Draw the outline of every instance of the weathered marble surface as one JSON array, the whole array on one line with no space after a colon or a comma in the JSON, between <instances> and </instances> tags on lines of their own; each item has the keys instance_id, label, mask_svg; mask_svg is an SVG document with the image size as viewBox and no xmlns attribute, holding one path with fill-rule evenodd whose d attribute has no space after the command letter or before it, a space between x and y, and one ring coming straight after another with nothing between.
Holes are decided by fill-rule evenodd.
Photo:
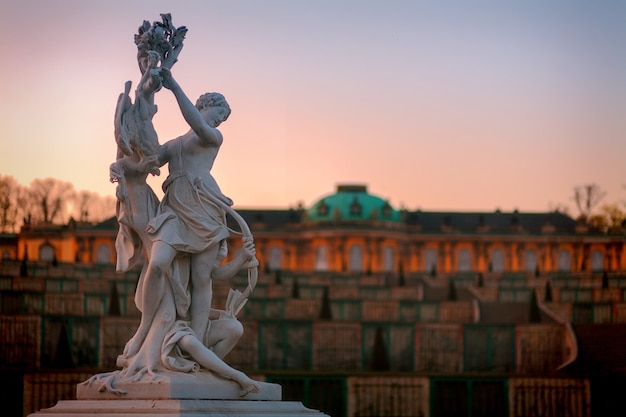
<instances>
[{"instance_id":1,"label":"weathered marble surface","mask_svg":"<svg viewBox=\"0 0 626 417\"><path fill-rule=\"evenodd\" d=\"M111 181L117 183L117 215L120 226L116 242L117 270L123 272L137 265L143 265L135 296L135 302L142 315L139 327L117 360L121 370L93 376L87 384L118 395L127 395L129 384L140 381L160 380L166 372L195 373L202 369L220 376L213 384L238 382L241 396L259 391L262 385L230 366L223 360L240 339L243 329L236 316L256 284L257 264L253 237L245 222L232 207L232 201L222 193L210 170L224 139L217 127L228 118L231 110L225 98L219 93L202 94L194 106L171 72L182 50L187 28L174 26L170 14L164 14L161 21L143 23L135 37L138 65L141 75L133 100L130 96L131 82L126 83L115 109L114 135L117 143L117 158L110 168ZM157 110L155 94L164 88L173 94L190 129L178 137L161 144L152 122ZM231 290L224 311L212 309L212 280L227 280L244 268L248 268L249 284L245 291ZM148 175L158 175L167 163L169 174L163 183L164 197L160 202L146 181ZM223 262L229 252L225 240L234 233L240 234L243 242L241 251L228 262ZM226 226L226 215L238 222L241 232L234 232Z\"/></svg>"},{"instance_id":2,"label":"weathered marble surface","mask_svg":"<svg viewBox=\"0 0 626 417\"><path fill-rule=\"evenodd\" d=\"M233 202L223 194L210 171L224 139L217 127L228 118L231 110L225 98L219 93L203 93L194 106L173 76L172 67L178 60L187 31L185 27L175 27L168 13L159 21L151 23L145 20L135 36L140 77L133 100L130 95L132 83L127 81L115 107L114 134L117 145L117 156L110 168L110 181L116 183L118 233L116 241L117 270L123 272L141 264L141 271L134 301L141 312L140 326L118 357L117 364L121 369L95 375L77 386L77 401L64 401L30 416L141 416L157 414L161 416L268 416L325 415L296 402L282 401L281 386L253 380L242 372L229 366L224 360L242 336L244 329L236 317L256 285L258 263L252 234L246 223L232 207ZM164 88L173 94L190 129L178 137L161 144L152 122L157 110L155 94ZM242 291L233 288L227 297L225 311L212 308L212 280L229 280L244 267L248 272L248 286ZM163 184L164 196L161 202L146 181L148 175L158 175L167 163L169 174ZM234 234L241 236L242 246L238 253L228 258L227 239ZM226 226L226 215L238 222L240 231L236 232Z\"/></svg>"},{"instance_id":3,"label":"weathered marble surface","mask_svg":"<svg viewBox=\"0 0 626 417\"><path fill-rule=\"evenodd\" d=\"M103 401L87 400L61 401L53 407L28 416L31 417L42 417L46 416L63 417L84 417L96 415L100 417L128 417L151 416L157 415L161 417L223 417L227 416L258 417L276 416L289 417L316 416L321 417L328 416L316 410L304 407L302 403L290 401L238 401L216 400L198 400L188 399L176 400L111 400Z\"/></svg>"},{"instance_id":4,"label":"weathered marble surface","mask_svg":"<svg viewBox=\"0 0 626 417\"><path fill-rule=\"evenodd\" d=\"M134 382L120 382L116 387L127 392L122 396L124 400L155 399L179 399L232 400L242 400L240 385L233 381L225 381L213 373L202 370L194 373L170 372L162 372L156 381L146 380ZM99 389L98 384L90 384L86 381L77 386L77 399L84 400L120 399L119 395L109 391ZM261 388L257 393L246 393L245 400L268 401L281 401L282 397L281 386L273 383L257 382Z\"/></svg>"}]
</instances>

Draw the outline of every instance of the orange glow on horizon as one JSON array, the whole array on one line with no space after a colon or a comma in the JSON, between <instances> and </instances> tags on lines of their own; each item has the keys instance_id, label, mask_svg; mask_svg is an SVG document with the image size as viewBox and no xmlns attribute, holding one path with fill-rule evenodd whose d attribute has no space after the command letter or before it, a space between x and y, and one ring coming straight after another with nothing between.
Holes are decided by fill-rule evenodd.
<instances>
[{"instance_id":1,"label":"orange glow on horizon","mask_svg":"<svg viewBox=\"0 0 626 417\"><path fill-rule=\"evenodd\" d=\"M5 43L11 56L0 70L7 84L0 102L1 174L13 176L24 185L36 178L52 177L72 182L75 187L113 196L116 187L108 182L108 168L115 155L113 120L115 103L125 81L139 82L132 36L143 19L156 20L161 9L172 13L174 24L189 27L184 49L172 72L193 102L204 91L222 91L234 111L221 128L225 139L213 171L223 191L241 207L291 207L312 202L335 189L336 183L355 182L368 184L368 191L408 210L503 210L544 211L557 204L573 206L571 197L573 186L594 182L607 192L606 203L624 201L626 127L621 117L626 111L626 52L623 47L626 29L619 18L625 6L616 4L589 6L582 2L555 6L549 14L539 2L473 8L459 0L440 4L372 2L357 8L354 3L320 5L279 1L226 4L214 1L175 5L161 1L62 6L65 1L33 7L30 0L9 5ZM154 120L161 142L176 137L188 129L170 92L164 89L156 97L159 110ZM55 42L64 48L42 47L39 29L51 25L64 28ZM157 193L168 171L164 168L161 177L150 180ZM106 22L105 28L94 29L97 22Z\"/></svg>"}]
</instances>

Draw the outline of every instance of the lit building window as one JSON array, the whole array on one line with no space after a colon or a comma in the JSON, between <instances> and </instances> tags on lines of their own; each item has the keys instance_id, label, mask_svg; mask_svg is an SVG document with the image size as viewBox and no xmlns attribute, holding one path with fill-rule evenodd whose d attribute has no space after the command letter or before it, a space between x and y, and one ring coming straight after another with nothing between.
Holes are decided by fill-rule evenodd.
<instances>
[{"instance_id":1,"label":"lit building window","mask_svg":"<svg viewBox=\"0 0 626 417\"><path fill-rule=\"evenodd\" d=\"M536 270L537 266L537 255L535 250L531 249L527 250L526 250L524 257L525 269L525 271L529 272L533 272Z\"/></svg>"},{"instance_id":2,"label":"lit building window","mask_svg":"<svg viewBox=\"0 0 626 417\"><path fill-rule=\"evenodd\" d=\"M570 251L569 251L565 249L561 249L558 254L558 270L561 271L571 271L571 256Z\"/></svg>"},{"instance_id":3,"label":"lit building window","mask_svg":"<svg viewBox=\"0 0 626 417\"><path fill-rule=\"evenodd\" d=\"M361 246L355 244L350 247L349 254L349 270L355 272L363 272L363 250Z\"/></svg>"},{"instance_id":4,"label":"lit building window","mask_svg":"<svg viewBox=\"0 0 626 417\"><path fill-rule=\"evenodd\" d=\"M387 245L384 249L384 271L387 272L393 272L394 268L395 260L395 255L393 247Z\"/></svg>"},{"instance_id":5,"label":"lit building window","mask_svg":"<svg viewBox=\"0 0 626 417\"><path fill-rule=\"evenodd\" d=\"M425 271L428 272L432 271L437 269L437 250L433 248L428 248L425 252Z\"/></svg>"},{"instance_id":6,"label":"lit building window","mask_svg":"<svg viewBox=\"0 0 626 417\"><path fill-rule=\"evenodd\" d=\"M270 270L278 270L282 269L282 250L280 247L274 246L270 248L269 253L269 266Z\"/></svg>"},{"instance_id":7,"label":"lit building window","mask_svg":"<svg viewBox=\"0 0 626 417\"><path fill-rule=\"evenodd\" d=\"M492 251L491 258L491 270L495 272L500 272L504 271L505 267L504 256L504 251L501 249L495 249Z\"/></svg>"},{"instance_id":8,"label":"lit building window","mask_svg":"<svg viewBox=\"0 0 626 417\"><path fill-rule=\"evenodd\" d=\"M109 245L102 243L104 244L100 244L97 248L96 255L96 262L102 264L106 264L111 263L111 250L109 246Z\"/></svg>"},{"instance_id":9,"label":"lit building window","mask_svg":"<svg viewBox=\"0 0 626 417\"><path fill-rule=\"evenodd\" d=\"M328 250L326 245L321 245L316 248L316 254L315 269L318 271L328 271Z\"/></svg>"},{"instance_id":10,"label":"lit building window","mask_svg":"<svg viewBox=\"0 0 626 417\"><path fill-rule=\"evenodd\" d=\"M467 272L471 271L471 255L470 250L466 248L463 248L459 250L458 255L458 271L461 272Z\"/></svg>"},{"instance_id":11,"label":"lit building window","mask_svg":"<svg viewBox=\"0 0 626 417\"><path fill-rule=\"evenodd\" d=\"M604 270L604 254L599 250L595 250L591 252L591 267L592 271L600 271Z\"/></svg>"},{"instance_id":12,"label":"lit building window","mask_svg":"<svg viewBox=\"0 0 626 417\"><path fill-rule=\"evenodd\" d=\"M48 262L52 262L54 259L54 249L52 245L48 244L43 244L39 249L39 260L41 261Z\"/></svg>"}]
</instances>

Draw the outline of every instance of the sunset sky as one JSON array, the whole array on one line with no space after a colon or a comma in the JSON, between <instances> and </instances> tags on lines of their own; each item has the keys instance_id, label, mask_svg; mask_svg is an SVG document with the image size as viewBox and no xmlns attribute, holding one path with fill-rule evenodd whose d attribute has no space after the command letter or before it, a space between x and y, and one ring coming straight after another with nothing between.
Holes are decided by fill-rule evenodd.
<instances>
[{"instance_id":1,"label":"sunset sky","mask_svg":"<svg viewBox=\"0 0 626 417\"><path fill-rule=\"evenodd\" d=\"M173 24L189 28L183 50L172 72L193 102L203 92L218 91L225 95L234 113L220 128L225 139L212 173L225 194L234 200L236 207L294 207L300 202L307 206L342 183L367 183L369 191L386 199L396 208L457 211L496 210L544 211L565 204L574 215L573 186L596 182L607 194L602 203L626 202L626 1L531 0L523 1L367 1L359 0L307 1L301 0L167 1L2 0L3 19L0 118L0 172L27 186L33 179L51 177L74 183L75 188L112 196L116 187L108 181L108 167L115 157L113 118L117 97L128 79L136 86L140 76L133 37L143 20L160 20L160 13L172 13ZM170 91L162 89L155 98L159 109L154 121L162 144L188 130ZM150 182L158 190L168 171Z\"/></svg>"}]
</instances>

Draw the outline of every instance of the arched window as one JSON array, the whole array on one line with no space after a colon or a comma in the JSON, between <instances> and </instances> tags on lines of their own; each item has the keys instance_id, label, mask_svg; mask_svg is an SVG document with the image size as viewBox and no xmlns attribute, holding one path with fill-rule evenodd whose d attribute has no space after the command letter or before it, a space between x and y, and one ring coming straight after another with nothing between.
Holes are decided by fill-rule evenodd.
<instances>
[{"instance_id":1,"label":"arched window","mask_svg":"<svg viewBox=\"0 0 626 417\"><path fill-rule=\"evenodd\" d=\"M362 212L362 207L356 197L353 200L352 204L350 206L350 215L353 216L361 216Z\"/></svg>"},{"instance_id":2,"label":"arched window","mask_svg":"<svg viewBox=\"0 0 626 417\"><path fill-rule=\"evenodd\" d=\"M491 270L495 272L500 272L504 271L505 267L505 262L504 251L501 249L494 249L491 254Z\"/></svg>"},{"instance_id":3,"label":"arched window","mask_svg":"<svg viewBox=\"0 0 626 417\"><path fill-rule=\"evenodd\" d=\"M471 271L471 254L470 250L466 248L463 248L458 251L458 272L467 272Z\"/></svg>"},{"instance_id":4,"label":"arched window","mask_svg":"<svg viewBox=\"0 0 626 417\"><path fill-rule=\"evenodd\" d=\"M272 246L269 250L269 266L270 270L278 270L282 269L282 250L280 247L276 246Z\"/></svg>"},{"instance_id":5,"label":"arched window","mask_svg":"<svg viewBox=\"0 0 626 417\"><path fill-rule=\"evenodd\" d=\"M52 262L54 259L54 247L47 243L42 245L41 245L39 249L39 260L41 261L48 262Z\"/></svg>"},{"instance_id":6,"label":"arched window","mask_svg":"<svg viewBox=\"0 0 626 417\"><path fill-rule=\"evenodd\" d=\"M391 246L387 246L384 248L384 252L383 259L384 264L383 266L384 272L393 272L394 270L395 258L394 248Z\"/></svg>"},{"instance_id":7,"label":"arched window","mask_svg":"<svg viewBox=\"0 0 626 417\"><path fill-rule=\"evenodd\" d=\"M349 270L355 272L359 272L363 271L363 248L359 245L355 244L350 247L349 252Z\"/></svg>"},{"instance_id":8,"label":"arched window","mask_svg":"<svg viewBox=\"0 0 626 417\"><path fill-rule=\"evenodd\" d=\"M525 267L525 271L529 272L533 272L536 270L537 266L537 254L535 250L533 249L529 249L525 251L524 259Z\"/></svg>"},{"instance_id":9,"label":"arched window","mask_svg":"<svg viewBox=\"0 0 626 417\"><path fill-rule=\"evenodd\" d=\"M382 208L382 216L385 218L390 218L392 214L392 208L388 202L385 202L384 206Z\"/></svg>"},{"instance_id":10,"label":"arched window","mask_svg":"<svg viewBox=\"0 0 626 417\"><path fill-rule=\"evenodd\" d=\"M558 270L561 271L571 271L571 254L569 250L565 249L561 249L558 253Z\"/></svg>"},{"instance_id":11,"label":"arched window","mask_svg":"<svg viewBox=\"0 0 626 417\"><path fill-rule=\"evenodd\" d=\"M104 243L102 243L97 247L96 254L96 263L103 264L107 264L111 263L111 250L110 246Z\"/></svg>"},{"instance_id":12,"label":"arched window","mask_svg":"<svg viewBox=\"0 0 626 417\"><path fill-rule=\"evenodd\" d=\"M433 248L427 248L425 252L425 271L428 272L432 271L437 269L437 250Z\"/></svg>"},{"instance_id":13,"label":"arched window","mask_svg":"<svg viewBox=\"0 0 626 417\"><path fill-rule=\"evenodd\" d=\"M315 270L320 271L328 271L328 249L326 245L321 245L316 248Z\"/></svg>"},{"instance_id":14,"label":"arched window","mask_svg":"<svg viewBox=\"0 0 626 417\"><path fill-rule=\"evenodd\" d=\"M602 251L598 250L595 250L591 252L591 270L594 271L600 271L604 270L604 255Z\"/></svg>"},{"instance_id":15,"label":"arched window","mask_svg":"<svg viewBox=\"0 0 626 417\"><path fill-rule=\"evenodd\" d=\"M318 205L317 210L317 214L322 217L327 215L329 211L329 207L328 206L323 199Z\"/></svg>"}]
</instances>

